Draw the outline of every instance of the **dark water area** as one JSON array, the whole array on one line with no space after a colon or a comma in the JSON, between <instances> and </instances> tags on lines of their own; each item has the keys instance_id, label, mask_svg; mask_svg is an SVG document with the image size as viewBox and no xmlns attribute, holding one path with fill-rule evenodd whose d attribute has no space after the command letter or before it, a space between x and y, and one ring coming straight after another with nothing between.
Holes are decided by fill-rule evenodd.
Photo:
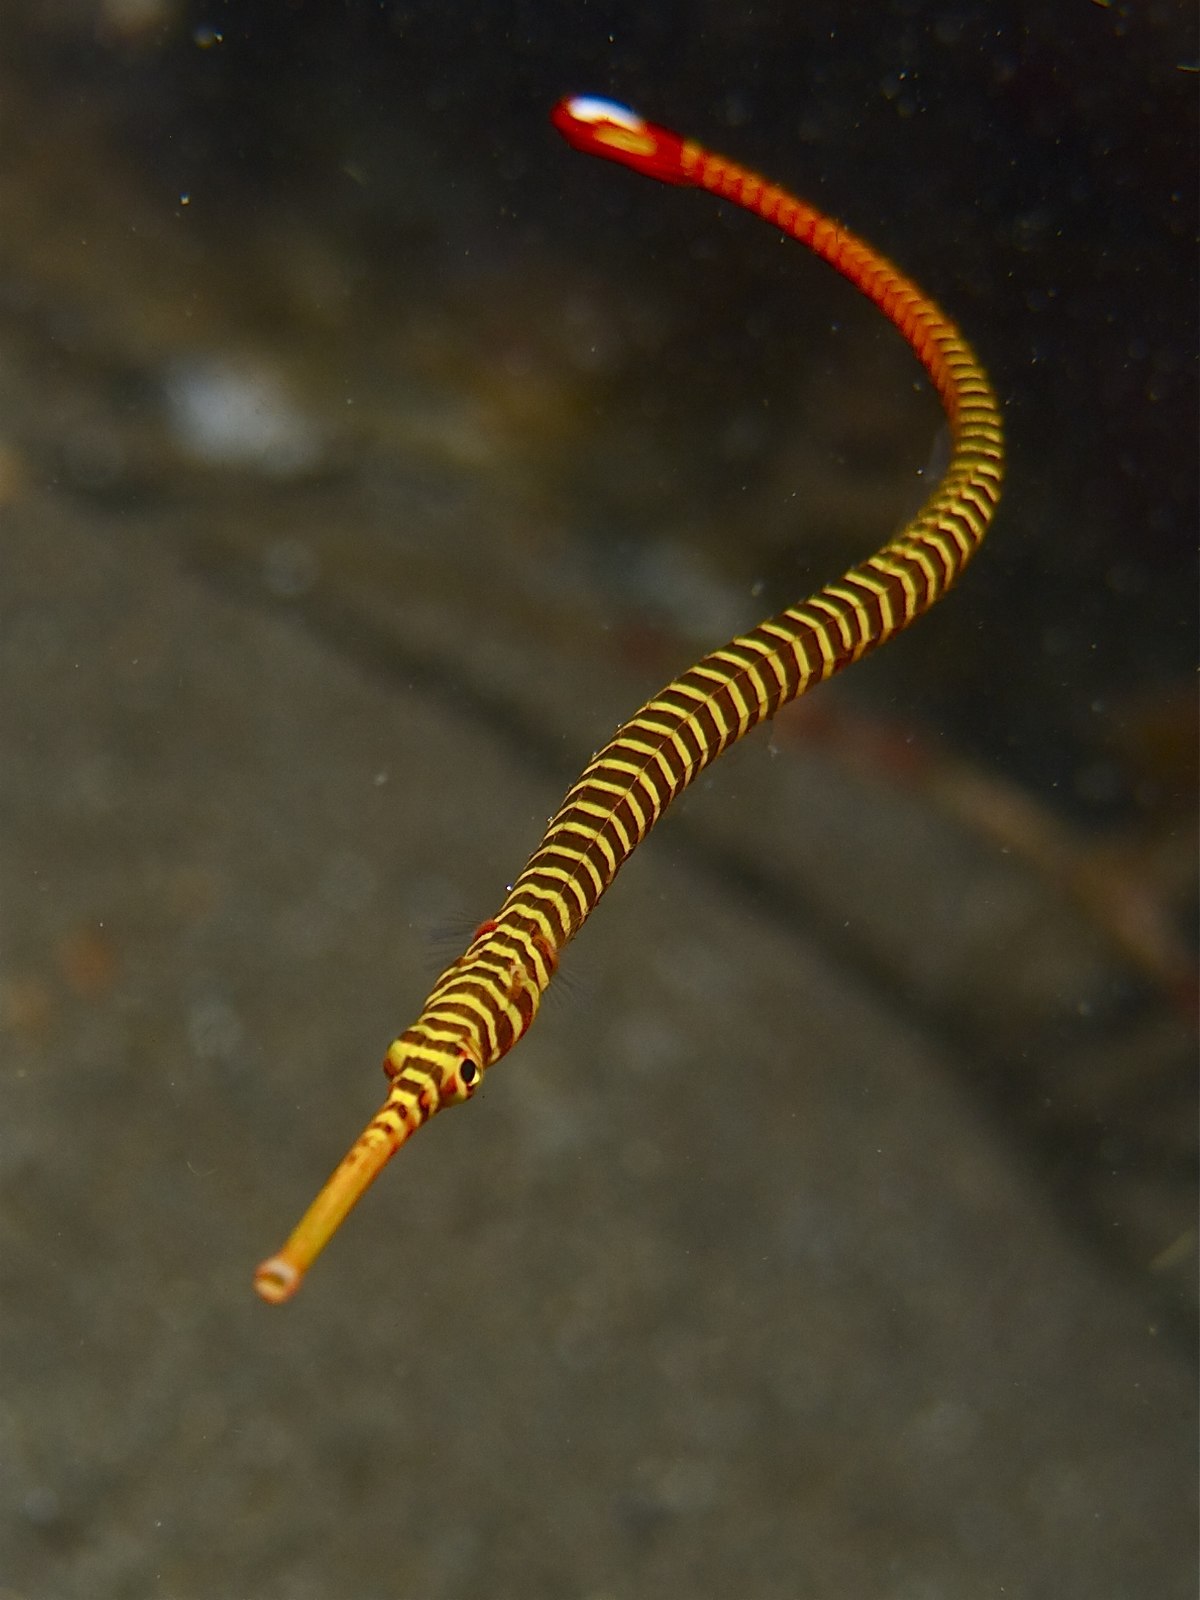
<instances>
[{"instance_id":1,"label":"dark water area","mask_svg":"<svg viewBox=\"0 0 1200 1600\"><path fill-rule=\"evenodd\" d=\"M652 422L670 492L686 503L689 488L732 508L786 447L798 352L787 331L813 315L797 305L797 263L758 238L755 223L611 177L584 179L546 131L541 109L577 86L625 100L803 191L874 240L946 301L980 348L1006 402L1012 457L1003 539L978 578L994 664L984 680L945 684L937 709L962 740L1048 786L1086 817L1137 808L1137 777L1105 750L1105 713L1080 704L1082 684L1111 705L1135 706L1191 673L1195 655L1196 503L1196 19L1185 5L908 5L847 17L846 6L764 7L595 7L559 26L534 7L351 6L321 15L287 4L186 9L163 35L73 61L86 93L103 95L119 142L155 178L205 200L204 233L216 243L270 201L304 210L313 227L345 228L358 265L384 296L397 242L416 276L419 262L497 296L524 249L572 250L595 269L644 280L669 321L612 384ZM754 572L753 526L741 523L735 542ZM359 173L360 192L347 194L346 168ZM839 291L813 285L825 308Z\"/></svg>"},{"instance_id":2,"label":"dark water area","mask_svg":"<svg viewBox=\"0 0 1200 1600\"><path fill-rule=\"evenodd\" d=\"M81 0L9 6L0 87L0 1597L554 1596L1181 1597L1194 1592L1196 817L1198 37L1195 7L1162 3L574 6ZM947 454L945 424L908 349L862 296L753 217L568 151L546 118L565 92L607 94L794 189L875 244L959 322L1003 400L1009 467L998 521L957 590L917 627L725 755L654 831L574 948L534 1030L471 1106L403 1151L286 1309L261 1307L249 1282L382 1095L374 1062L522 864L564 788L620 719L700 654L859 561L914 512Z\"/></svg>"}]
</instances>

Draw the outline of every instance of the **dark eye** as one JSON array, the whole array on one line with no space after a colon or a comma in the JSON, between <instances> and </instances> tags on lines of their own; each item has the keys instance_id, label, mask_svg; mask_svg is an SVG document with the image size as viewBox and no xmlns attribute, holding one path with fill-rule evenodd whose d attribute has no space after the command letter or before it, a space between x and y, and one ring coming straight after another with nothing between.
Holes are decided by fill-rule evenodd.
<instances>
[{"instance_id":1,"label":"dark eye","mask_svg":"<svg viewBox=\"0 0 1200 1600\"><path fill-rule=\"evenodd\" d=\"M459 1073L463 1086L468 1087L474 1083L479 1074L479 1070L475 1062L469 1059L465 1059L460 1064Z\"/></svg>"}]
</instances>

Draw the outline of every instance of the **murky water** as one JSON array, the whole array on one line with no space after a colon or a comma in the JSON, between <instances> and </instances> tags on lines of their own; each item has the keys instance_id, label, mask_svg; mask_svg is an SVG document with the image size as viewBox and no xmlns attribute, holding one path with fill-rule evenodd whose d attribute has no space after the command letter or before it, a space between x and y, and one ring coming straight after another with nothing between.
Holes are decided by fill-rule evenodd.
<instances>
[{"instance_id":1,"label":"murky water","mask_svg":"<svg viewBox=\"0 0 1200 1600\"><path fill-rule=\"evenodd\" d=\"M1185 1596L1193 1587L1194 997L1195 162L1193 21L1173 6L888 7L620 8L545 18L528 7L212 8L107 2L73 11L16 6L0 75L0 1014L4 1108L0 1138L0 1592L28 1597L581 1596ZM456 943L496 906L577 768L644 697L703 650L867 553L911 510L939 459L939 413L902 344L849 289L754 221L571 155L545 126L546 107L575 87L620 94L839 212L944 301L985 357L1006 403L1012 461L1003 517L959 591L911 633L722 759L632 861L565 963L536 1027L471 1106L413 1140L285 1311L260 1306L249 1281L384 1091L375 1065Z\"/></svg>"}]
</instances>

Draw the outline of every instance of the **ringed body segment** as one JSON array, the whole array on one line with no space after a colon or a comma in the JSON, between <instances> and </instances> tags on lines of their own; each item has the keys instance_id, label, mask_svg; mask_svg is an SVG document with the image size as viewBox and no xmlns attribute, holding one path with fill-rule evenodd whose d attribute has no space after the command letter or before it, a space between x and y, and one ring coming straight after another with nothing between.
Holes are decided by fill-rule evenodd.
<instances>
[{"instance_id":1,"label":"ringed body segment","mask_svg":"<svg viewBox=\"0 0 1200 1600\"><path fill-rule=\"evenodd\" d=\"M669 183L700 187L749 210L796 239L843 274L891 320L913 349L942 400L954 444L946 474L916 516L875 553L821 590L704 657L645 704L593 758L571 789L495 917L481 925L467 949L437 980L418 1019L389 1049L383 1066L392 1083L385 1101L328 1181L279 1253L259 1265L257 1292L271 1303L289 1299L324 1245L393 1153L436 1111L471 1097L487 1069L508 1052L531 1024L564 946L574 937L626 859L674 799L723 751L790 701L892 637L943 596L978 549L998 504L1004 463L1000 411L988 379L965 340L936 304L871 247L809 205L740 166L605 100L577 96L559 102L551 119L570 144Z\"/></svg>"}]
</instances>

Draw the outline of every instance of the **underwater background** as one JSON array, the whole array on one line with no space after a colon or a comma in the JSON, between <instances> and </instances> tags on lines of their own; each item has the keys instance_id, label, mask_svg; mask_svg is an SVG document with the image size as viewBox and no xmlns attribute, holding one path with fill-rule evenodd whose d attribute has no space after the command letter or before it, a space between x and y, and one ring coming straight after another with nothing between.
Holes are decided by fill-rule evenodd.
<instances>
[{"instance_id":1,"label":"underwater background","mask_svg":"<svg viewBox=\"0 0 1200 1600\"><path fill-rule=\"evenodd\" d=\"M1191 1596L1195 1582L1196 1089L1197 15L1170 3L453 4L10 0L0 82L0 1600L813 1596L940 1600ZM998 522L958 589L914 629L723 756L653 831L565 960L535 1028L472 1103L403 1150L285 1309L262 1306L250 1282L384 1094L382 1052L520 869L567 784L624 717L700 654L868 555L917 507L948 449L939 406L896 332L840 278L750 216L571 153L547 123L566 92L604 93L758 170L842 219L914 277L964 329L1004 402L1010 464Z\"/></svg>"}]
</instances>

